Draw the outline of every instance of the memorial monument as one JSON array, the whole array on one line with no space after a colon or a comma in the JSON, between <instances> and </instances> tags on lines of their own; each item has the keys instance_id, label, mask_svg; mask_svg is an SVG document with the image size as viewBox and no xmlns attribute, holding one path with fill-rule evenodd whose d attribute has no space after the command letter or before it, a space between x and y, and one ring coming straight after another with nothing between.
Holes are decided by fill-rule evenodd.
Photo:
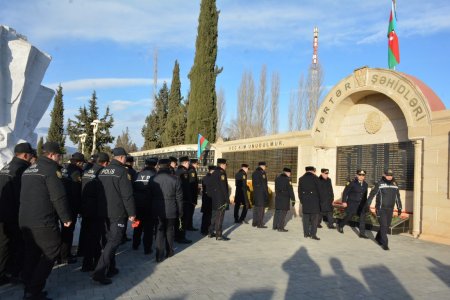
<instances>
[{"instance_id":1,"label":"memorial monument","mask_svg":"<svg viewBox=\"0 0 450 300\"><path fill-rule=\"evenodd\" d=\"M25 36L19 34L13 29L7 26L0 25L0 135L0 168L12 159L14 146L18 143L23 142L30 142L35 148L37 141L37 135L34 131L49 105L54 94L54 90L41 85L46 70L50 62L51 57L30 44L27 40Z\"/></svg>"}]
</instances>

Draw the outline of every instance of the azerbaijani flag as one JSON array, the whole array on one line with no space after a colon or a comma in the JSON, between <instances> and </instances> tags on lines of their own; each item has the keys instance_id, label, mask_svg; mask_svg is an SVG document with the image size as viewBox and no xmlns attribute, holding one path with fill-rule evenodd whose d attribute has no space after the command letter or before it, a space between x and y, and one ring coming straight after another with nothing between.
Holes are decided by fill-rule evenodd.
<instances>
[{"instance_id":1,"label":"azerbaijani flag","mask_svg":"<svg viewBox=\"0 0 450 300\"><path fill-rule=\"evenodd\" d=\"M200 134L198 134L198 151L197 156L200 160L201 155L204 151L209 143L209 141L204 137Z\"/></svg>"},{"instance_id":2,"label":"azerbaijani flag","mask_svg":"<svg viewBox=\"0 0 450 300\"><path fill-rule=\"evenodd\" d=\"M400 64L400 59L399 44L398 37L396 34L396 25L397 21L396 10L396 5L395 0L392 0L391 12L390 15L388 31L387 35L388 39L388 61L389 69L394 69L396 65Z\"/></svg>"}]
</instances>

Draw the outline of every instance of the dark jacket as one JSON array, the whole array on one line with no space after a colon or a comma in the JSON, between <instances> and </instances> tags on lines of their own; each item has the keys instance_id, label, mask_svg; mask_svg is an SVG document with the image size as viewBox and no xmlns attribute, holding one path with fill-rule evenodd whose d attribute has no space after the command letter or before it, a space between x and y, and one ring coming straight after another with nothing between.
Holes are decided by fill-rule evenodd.
<instances>
[{"instance_id":1,"label":"dark jacket","mask_svg":"<svg viewBox=\"0 0 450 300\"><path fill-rule=\"evenodd\" d=\"M103 168L103 166L94 163L90 169L86 169L83 174L82 179L81 213L82 217L87 218L95 218L99 217L99 205L100 207L99 198L99 190L101 185L98 179L98 175Z\"/></svg>"},{"instance_id":2,"label":"dark jacket","mask_svg":"<svg viewBox=\"0 0 450 300\"><path fill-rule=\"evenodd\" d=\"M235 178L235 184L236 188L235 193L235 205L247 205L248 208L249 206L248 192L247 179L247 173L242 169L241 169L236 173Z\"/></svg>"},{"instance_id":3,"label":"dark jacket","mask_svg":"<svg viewBox=\"0 0 450 300\"><path fill-rule=\"evenodd\" d=\"M106 206L107 217L113 222L125 219L130 216L136 216L135 205L135 201L133 196L132 179L128 172L126 167L117 160L113 159L110 164L101 170L98 176L99 180L102 185L100 189L102 202L107 205Z\"/></svg>"},{"instance_id":4,"label":"dark jacket","mask_svg":"<svg viewBox=\"0 0 450 300\"><path fill-rule=\"evenodd\" d=\"M334 192L333 193L332 182L330 178L326 179L321 176L319 176L320 184L321 199L320 206L321 212L332 212L333 210Z\"/></svg>"},{"instance_id":5,"label":"dark jacket","mask_svg":"<svg viewBox=\"0 0 450 300\"><path fill-rule=\"evenodd\" d=\"M295 197L292 185L291 178L284 173L283 173L276 177L275 182L275 209L280 210L290 210L291 204L293 202L295 202Z\"/></svg>"},{"instance_id":6,"label":"dark jacket","mask_svg":"<svg viewBox=\"0 0 450 300\"><path fill-rule=\"evenodd\" d=\"M180 178L183 195L183 202L188 203L192 205L193 201L192 200L191 186L190 186L188 169L181 165L177 168L175 175Z\"/></svg>"},{"instance_id":7,"label":"dark jacket","mask_svg":"<svg viewBox=\"0 0 450 300\"><path fill-rule=\"evenodd\" d=\"M59 226L58 221L58 217L63 222L73 221L72 216L62 180L62 176L59 165L54 161L42 155L35 164L26 169L22 176L22 180L20 197L19 220L20 227L36 228L47 227L55 227Z\"/></svg>"},{"instance_id":8,"label":"dark jacket","mask_svg":"<svg viewBox=\"0 0 450 300\"><path fill-rule=\"evenodd\" d=\"M134 182L136 180L137 174L138 173L132 166L126 165L125 166L127 169L128 173L131 177L132 182Z\"/></svg>"},{"instance_id":9,"label":"dark jacket","mask_svg":"<svg viewBox=\"0 0 450 300\"><path fill-rule=\"evenodd\" d=\"M320 189L320 185L319 178L314 174L310 172L306 172L303 176L299 178L298 185L298 194L302 205L302 209L303 213L310 214L315 214L320 213L320 204L321 200Z\"/></svg>"},{"instance_id":10,"label":"dark jacket","mask_svg":"<svg viewBox=\"0 0 450 300\"><path fill-rule=\"evenodd\" d=\"M69 201L69 205L72 213L72 219L75 219L80 211L81 205L81 193L82 185L81 181L82 173L82 169L75 165L70 163L63 167L61 171L62 173L62 179L66 192L67 197Z\"/></svg>"},{"instance_id":11,"label":"dark jacket","mask_svg":"<svg viewBox=\"0 0 450 300\"><path fill-rule=\"evenodd\" d=\"M268 205L269 197L268 187L267 182L267 175L265 171L260 167L259 167L253 172L252 176L253 194L253 201L254 206L262 207Z\"/></svg>"},{"instance_id":12,"label":"dark jacket","mask_svg":"<svg viewBox=\"0 0 450 300\"><path fill-rule=\"evenodd\" d=\"M398 210L402 210L402 205L400 197L399 188L394 180L389 181L383 176L380 180L371 191L368 198L367 205L369 207L373 199L376 195L376 206L375 204L377 210L383 209L387 209L392 210L396 204Z\"/></svg>"},{"instance_id":13,"label":"dark jacket","mask_svg":"<svg viewBox=\"0 0 450 300\"><path fill-rule=\"evenodd\" d=\"M212 174L208 172L202 179L202 201L201 212L204 213L211 212L212 210L212 199L210 195L209 194L207 187L210 183L212 177L211 176Z\"/></svg>"},{"instance_id":14,"label":"dark jacket","mask_svg":"<svg viewBox=\"0 0 450 300\"><path fill-rule=\"evenodd\" d=\"M356 177L355 179L354 179L354 180L348 183L344 189L342 198L342 202L348 202L348 205L355 205L359 204L363 206L367 203L368 185L364 180L361 184Z\"/></svg>"},{"instance_id":15,"label":"dark jacket","mask_svg":"<svg viewBox=\"0 0 450 300\"><path fill-rule=\"evenodd\" d=\"M188 170L190 190L191 192L191 198L192 204L195 204L195 206L198 202L198 195L199 191L198 186L199 182L197 173L196 169L192 166L190 166Z\"/></svg>"},{"instance_id":16,"label":"dark jacket","mask_svg":"<svg viewBox=\"0 0 450 300\"><path fill-rule=\"evenodd\" d=\"M150 178L156 175L156 169L152 167L153 168L145 168L137 174L136 179L133 184L134 196L136 206L137 214L140 216L151 216L151 210L152 206L151 201L151 195L149 183Z\"/></svg>"},{"instance_id":17,"label":"dark jacket","mask_svg":"<svg viewBox=\"0 0 450 300\"><path fill-rule=\"evenodd\" d=\"M220 210L225 209L230 202L229 200L227 176L225 170L217 166L212 174L210 182L207 186L208 193L212 198L212 210ZM211 193L208 192L211 191Z\"/></svg>"},{"instance_id":18,"label":"dark jacket","mask_svg":"<svg viewBox=\"0 0 450 300\"><path fill-rule=\"evenodd\" d=\"M156 175L150 178L149 184L152 197L152 209L155 217L157 217L170 219L183 217L183 195L181 185L181 180L176 176L171 174L170 169L160 169Z\"/></svg>"},{"instance_id":19,"label":"dark jacket","mask_svg":"<svg viewBox=\"0 0 450 300\"><path fill-rule=\"evenodd\" d=\"M0 222L9 222L18 223L18 217L20 201L21 177L23 173L30 165L30 163L20 158L14 157L9 164L3 167L0 171Z\"/></svg>"}]
</instances>

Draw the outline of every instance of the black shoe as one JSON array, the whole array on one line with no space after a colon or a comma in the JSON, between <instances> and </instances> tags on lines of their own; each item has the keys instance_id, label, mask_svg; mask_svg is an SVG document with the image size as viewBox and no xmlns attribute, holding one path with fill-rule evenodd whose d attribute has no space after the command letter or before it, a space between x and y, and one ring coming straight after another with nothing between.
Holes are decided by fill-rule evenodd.
<instances>
[{"instance_id":1,"label":"black shoe","mask_svg":"<svg viewBox=\"0 0 450 300\"><path fill-rule=\"evenodd\" d=\"M148 250L144 250L144 255L148 255L152 254L153 250L152 252L152 249Z\"/></svg>"},{"instance_id":2,"label":"black shoe","mask_svg":"<svg viewBox=\"0 0 450 300\"><path fill-rule=\"evenodd\" d=\"M212 238L216 237L215 233L212 233L208 234L209 239L210 238Z\"/></svg>"},{"instance_id":3,"label":"black shoe","mask_svg":"<svg viewBox=\"0 0 450 300\"><path fill-rule=\"evenodd\" d=\"M257 225L256 224L252 224L252 227L257 227Z\"/></svg>"},{"instance_id":4,"label":"black shoe","mask_svg":"<svg viewBox=\"0 0 450 300\"><path fill-rule=\"evenodd\" d=\"M318 228L322 228L324 227L320 224L316 227Z\"/></svg>"},{"instance_id":5,"label":"black shoe","mask_svg":"<svg viewBox=\"0 0 450 300\"><path fill-rule=\"evenodd\" d=\"M216 237L216 240L222 241L226 241L230 240L230 238L223 236L218 236L220 237Z\"/></svg>"},{"instance_id":6,"label":"black shoe","mask_svg":"<svg viewBox=\"0 0 450 300\"><path fill-rule=\"evenodd\" d=\"M272 229L274 230L278 230L278 228L273 227Z\"/></svg>"},{"instance_id":7,"label":"black shoe","mask_svg":"<svg viewBox=\"0 0 450 300\"><path fill-rule=\"evenodd\" d=\"M104 285L108 285L112 283L112 280L108 278L104 277L92 277L93 280L100 283L100 284Z\"/></svg>"},{"instance_id":8,"label":"black shoe","mask_svg":"<svg viewBox=\"0 0 450 300\"><path fill-rule=\"evenodd\" d=\"M108 270L108 271L106 275L106 277L110 278L113 277L119 273L119 269L115 268L113 269Z\"/></svg>"},{"instance_id":9,"label":"black shoe","mask_svg":"<svg viewBox=\"0 0 450 300\"><path fill-rule=\"evenodd\" d=\"M192 241L185 238L181 239L180 238L177 242L177 243L184 244L188 244L192 243Z\"/></svg>"},{"instance_id":10,"label":"black shoe","mask_svg":"<svg viewBox=\"0 0 450 300\"><path fill-rule=\"evenodd\" d=\"M380 246L382 246L382 242L376 238L375 237L375 242Z\"/></svg>"},{"instance_id":11,"label":"black shoe","mask_svg":"<svg viewBox=\"0 0 450 300\"><path fill-rule=\"evenodd\" d=\"M89 266L82 266L82 267L80 271L83 272L89 272L94 271L95 267L91 265Z\"/></svg>"},{"instance_id":12,"label":"black shoe","mask_svg":"<svg viewBox=\"0 0 450 300\"><path fill-rule=\"evenodd\" d=\"M139 246L133 245L132 248L134 250L138 250Z\"/></svg>"},{"instance_id":13,"label":"black shoe","mask_svg":"<svg viewBox=\"0 0 450 300\"><path fill-rule=\"evenodd\" d=\"M337 224L336 227L338 232L340 233L344 233L343 230L343 229L340 224Z\"/></svg>"},{"instance_id":14,"label":"black shoe","mask_svg":"<svg viewBox=\"0 0 450 300\"><path fill-rule=\"evenodd\" d=\"M284 229L278 229L278 232L288 232L288 230Z\"/></svg>"},{"instance_id":15,"label":"black shoe","mask_svg":"<svg viewBox=\"0 0 450 300\"><path fill-rule=\"evenodd\" d=\"M330 229L336 229L336 226L332 225L327 227Z\"/></svg>"},{"instance_id":16,"label":"black shoe","mask_svg":"<svg viewBox=\"0 0 450 300\"><path fill-rule=\"evenodd\" d=\"M363 233L360 233L359 236L360 237L358 238L369 239L369 237Z\"/></svg>"},{"instance_id":17,"label":"black shoe","mask_svg":"<svg viewBox=\"0 0 450 300\"><path fill-rule=\"evenodd\" d=\"M167 251L166 258L170 258L170 257L174 256L174 251L169 251L168 253Z\"/></svg>"},{"instance_id":18,"label":"black shoe","mask_svg":"<svg viewBox=\"0 0 450 300\"><path fill-rule=\"evenodd\" d=\"M310 234L304 234L305 239L306 238L309 238L310 236Z\"/></svg>"},{"instance_id":19,"label":"black shoe","mask_svg":"<svg viewBox=\"0 0 450 300\"><path fill-rule=\"evenodd\" d=\"M191 228L188 228L185 230L190 231L198 231L198 229L193 227L189 227Z\"/></svg>"},{"instance_id":20,"label":"black shoe","mask_svg":"<svg viewBox=\"0 0 450 300\"><path fill-rule=\"evenodd\" d=\"M77 259L73 257L70 257L66 259L58 259L57 263L61 265L62 264L75 264L77 261Z\"/></svg>"},{"instance_id":21,"label":"black shoe","mask_svg":"<svg viewBox=\"0 0 450 300\"><path fill-rule=\"evenodd\" d=\"M256 227L258 228L267 228L267 226L263 225L259 226Z\"/></svg>"},{"instance_id":22,"label":"black shoe","mask_svg":"<svg viewBox=\"0 0 450 300\"><path fill-rule=\"evenodd\" d=\"M28 293L26 292L23 297L24 300L51 300L51 298L47 297L47 292L45 291L43 291L38 294L36 295L37 294Z\"/></svg>"},{"instance_id":23,"label":"black shoe","mask_svg":"<svg viewBox=\"0 0 450 300\"><path fill-rule=\"evenodd\" d=\"M382 248L384 250L390 250L388 246L387 245L383 245Z\"/></svg>"},{"instance_id":24,"label":"black shoe","mask_svg":"<svg viewBox=\"0 0 450 300\"><path fill-rule=\"evenodd\" d=\"M202 230L201 235L205 236L208 235L208 232L203 232Z\"/></svg>"},{"instance_id":25,"label":"black shoe","mask_svg":"<svg viewBox=\"0 0 450 300\"><path fill-rule=\"evenodd\" d=\"M249 224L249 222L245 220L240 220L244 223L247 224Z\"/></svg>"},{"instance_id":26,"label":"black shoe","mask_svg":"<svg viewBox=\"0 0 450 300\"><path fill-rule=\"evenodd\" d=\"M10 278L6 277L7 276L4 276L0 277L0 286L7 284L11 282Z\"/></svg>"},{"instance_id":27,"label":"black shoe","mask_svg":"<svg viewBox=\"0 0 450 300\"><path fill-rule=\"evenodd\" d=\"M315 236L311 236L311 239L316 240L320 240L320 238L314 235Z\"/></svg>"}]
</instances>

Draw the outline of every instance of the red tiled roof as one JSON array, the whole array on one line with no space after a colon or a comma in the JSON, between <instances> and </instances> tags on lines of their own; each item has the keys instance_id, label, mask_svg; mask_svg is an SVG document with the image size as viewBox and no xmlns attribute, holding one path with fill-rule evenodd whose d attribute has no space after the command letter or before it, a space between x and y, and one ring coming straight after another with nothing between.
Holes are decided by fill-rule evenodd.
<instances>
[{"instance_id":1,"label":"red tiled roof","mask_svg":"<svg viewBox=\"0 0 450 300\"><path fill-rule=\"evenodd\" d=\"M417 86L418 86L421 91L425 97L429 104L431 111L438 111L445 110L446 108L444 104L441 100L431 88L422 81L419 79L411 75L403 73L401 73L402 75L410 80Z\"/></svg>"}]
</instances>

